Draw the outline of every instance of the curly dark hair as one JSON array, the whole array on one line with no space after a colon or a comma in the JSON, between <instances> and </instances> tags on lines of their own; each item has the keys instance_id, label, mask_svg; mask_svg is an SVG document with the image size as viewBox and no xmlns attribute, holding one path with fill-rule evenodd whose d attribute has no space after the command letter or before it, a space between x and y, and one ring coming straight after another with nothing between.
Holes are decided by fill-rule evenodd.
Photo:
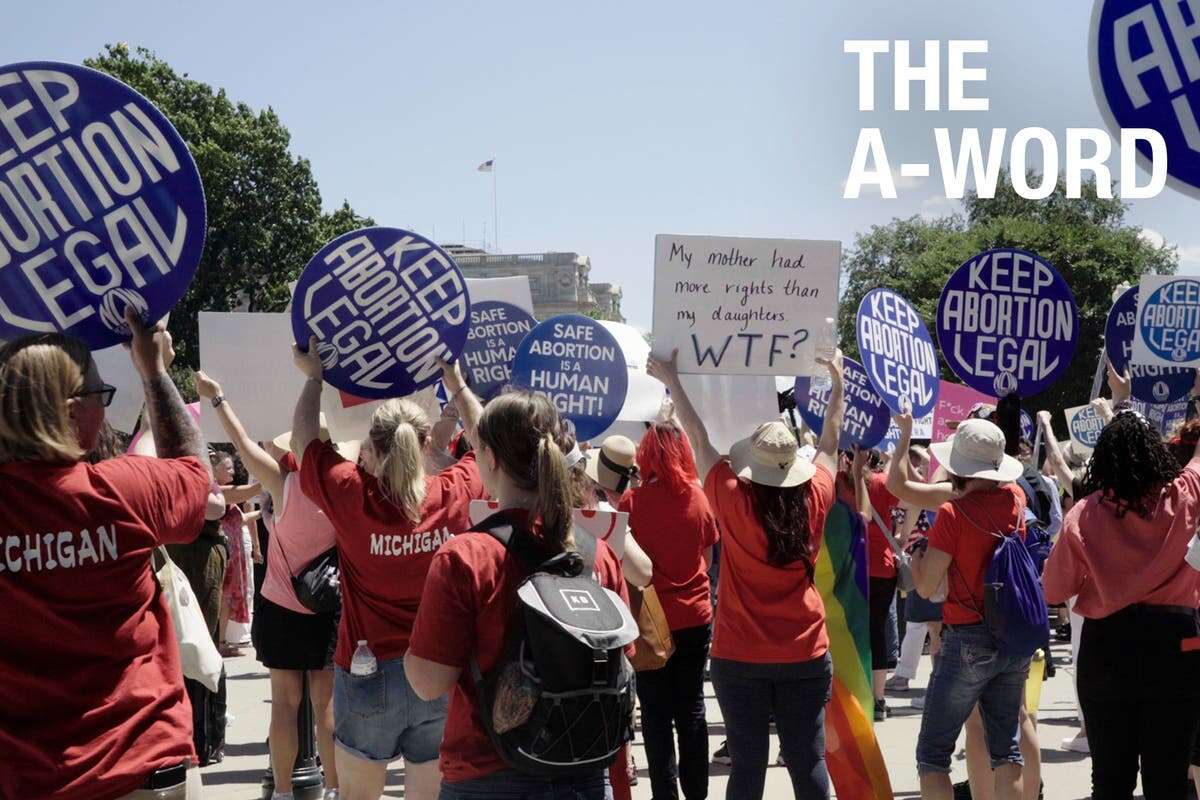
<instances>
[{"instance_id":1,"label":"curly dark hair","mask_svg":"<svg viewBox=\"0 0 1200 800\"><path fill-rule=\"evenodd\" d=\"M810 483L784 488L772 487L752 482L753 504L756 515L766 534L768 545L768 563L777 567L787 566L799 560L803 565L807 578L811 583L815 573L815 552L809 527L807 503Z\"/></svg>"},{"instance_id":2,"label":"curly dark hair","mask_svg":"<svg viewBox=\"0 0 1200 800\"><path fill-rule=\"evenodd\" d=\"M1096 444L1083 481L1083 496L1099 492L1103 498L1116 506L1116 515L1120 518L1130 511L1146 518L1157 503L1159 491L1181 474L1182 467L1158 434L1140 414L1122 411L1102 431Z\"/></svg>"}]
</instances>

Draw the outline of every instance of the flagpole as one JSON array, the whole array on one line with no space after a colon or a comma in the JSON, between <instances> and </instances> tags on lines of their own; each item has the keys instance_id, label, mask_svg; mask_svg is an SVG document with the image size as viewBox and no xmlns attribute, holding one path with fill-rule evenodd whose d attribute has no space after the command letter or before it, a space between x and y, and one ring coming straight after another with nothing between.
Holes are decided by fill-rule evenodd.
<instances>
[{"instance_id":1,"label":"flagpole","mask_svg":"<svg viewBox=\"0 0 1200 800\"><path fill-rule=\"evenodd\" d=\"M494 233L495 245L497 253L501 252L500 247L498 219L497 184L497 173L496 166L493 159L492 169L493 183L493 205L494 227Z\"/></svg>"}]
</instances>

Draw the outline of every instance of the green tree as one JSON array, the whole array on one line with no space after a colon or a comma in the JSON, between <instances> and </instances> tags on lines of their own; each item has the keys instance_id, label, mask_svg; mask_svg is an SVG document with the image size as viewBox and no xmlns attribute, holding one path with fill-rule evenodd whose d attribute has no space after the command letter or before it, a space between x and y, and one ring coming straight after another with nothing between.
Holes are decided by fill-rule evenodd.
<instances>
[{"instance_id":1,"label":"green tree","mask_svg":"<svg viewBox=\"0 0 1200 800\"><path fill-rule=\"evenodd\" d=\"M1051 409L1058 427L1066 430L1058 410L1087 402L1113 290L1121 281L1136 283L1142 274L1174 274L1179 261L1175 247L1156 247L1140 236L1140 228L1125 223L1127 205L1120 200L1097 197L1094 184L1085 185L1081 199L1067 199L1062 179L1053 195L1042 201L1024 200L1013 191L1007 172L1002 172L994 199L971 194L964 201L964 211L933 220L916 217L897 219L859 235L843 259L843 287L839 326L845 352L858 359L854 322L861 298L874 287L889 287L911 301L934 334L938 298L951 273L974 254L994 248L1016 247L1035 252L1055 266L1072 289L1079 307L1080 329L1076 353L1067 371L1050 389L1024 403L1030 410ZM942 377L956 380L942 357ZM1036 185L1037 176L1031 175L1029 184Z\"/></svg>"},{"instance_id":2,"label":"green tree","mask_svg":"<svg viewBox=\"0 0 1200 800\"><path fill-rule=\"evenodd\" d=\"M311 256L330 238L353 228L375 223L356 214L347 203L331 214L322 213L320 194L308 161L290 153L290 133L271 108L256 112L244 103L232 101L224 91L181 74L148 49L109 44L99 56L85 61L86 65L112 75L142 93L164 113L185 140L197 164L206 195L207 226L204 252L190 289L171 315L170 328L176 345L178 370L197 367L199 358L197 319L198 311L227 311L247 302L251 311L280 311L286 306L289 295L287 284L296 279Z\"/></svg>"}]
</instances>

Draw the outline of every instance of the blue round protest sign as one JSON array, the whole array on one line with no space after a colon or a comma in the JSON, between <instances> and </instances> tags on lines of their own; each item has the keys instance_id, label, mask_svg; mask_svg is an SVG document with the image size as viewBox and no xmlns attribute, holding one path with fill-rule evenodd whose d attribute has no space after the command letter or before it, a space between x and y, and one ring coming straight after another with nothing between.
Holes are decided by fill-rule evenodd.
<instances>
[{"instance_id":1,"label":"blue round protest sign","mask_svg":"<svg viewBox=\"0 0 1200 800\"><path fill-rule=\"evenodd\" d=\"M626 358L615 337L600 322L581 315L559 315L541 322L526 336L517 348L512 369L512 384L544 394L553 402L561 414L571 421L579 440L590 440L605 432L615 421L625 402L629 378Z\"/></svg>"},{"instance_id":2,"label":"blue round protest sign","mask_svg":"<svg viewBox=\"0 0 1200 800\"><path fill-rule=\"evenodd\" d=\"M1183 364L1200 360L1200 279L1180 277L1167 281L1150 292L1141 305L1137 321L1138 330L1145 345L1153 355L1163 360Z\"/></svg>"},{"instance_id":3,"label":"blue round protest sign","mask_svg":"<svg viewBox=\"0 0 1200 800\"><path fill-rule=\"evenodd\" d=\"M1194 382L1194 373L1193 369L1130 363L1136 326L1139 287L1135 286L1125 291L1114 304L1108 315L1105 331L1105 351L1116 372L1123 374L1128 370L1131 376L1131 393L1137 399L1156 404L1168 403L1186 397Z\"/></svg>"},{"instance_id":4,"label":"blue round protest sign","mask_svg":"<svg viewBox=\"0 0 1200 800\"><path fill-rule=\"evenodd\" d=\"M1048 262L1033 253L1013 248L990 250L972 257L951 275L938 300L937 333L942 354L955 374L965 383L980 392L1002 398L1013 393L1025 398L1047 390L1068 367L1075 351L1079 329L1079 316L1073 293L1057 270Z\"/></svg>"},{"instance_id":5,"label":"blue round protest sign","mask_svg":"<svg viewBox=\"0 0 1200 800\"><path fill-rule=\"evenodd\" d=\"M530 313L515 305L500 301L482 301L472 304L471 324L459 364L474 393L486 401L511 381L512 364L517 348L525 337L538 323Z\"/></svg>"},{"instance_id":6,"label":"blue round protest sign","mask_svg":"<svg viewBox=\"0 0 1200 800\"><path fill-rule=\"evenodd\" d=\"M1072 440L1089 449L1093 449L1098 441L1101 432L1105 426L1105 422L1097 413L1093 406L1089 405L1081 408L1069 418L1070 433Z\"/></svg>"},{"instance_id":7,"label":"blue round protest sign","mask_svg":"<svg viewBox=\"0 0 1200 800\"><path fill-rule=\"evenodd\" d=\"M376 399L404 396L436 382L442 376L437 361L457 359L467 339L471 306L466 284L453 258L435 243L415 233L393 228L375 227L348 232L324 246L307 264L294 291L292 307L292 328L296 342L303 346L315 335L325 368L325 379L340 390L362 397Z\"/></svg>"},{"instance_id":8,"label":"blue round protest sign","mask_svg":"<svg viewBox=\"0 0 1200 800\"><path fill-rule=\"evenodd\" d=\"M60 331L84 340L92 349L103 349L130 338L124 311L132 306L145 324L163 318L186 292L202 255L206 225L205 202L199 173L183 139L155 106L129 86L103 73L85 67L55 62L26 62L0 67L0 106L4 123L0 136L0 340L36 333Z\"/></svg>"},{"instance_id":9,"label":"blue round protest sign","mask_svg":"<svg viewBox=\"0 0 1200 800\"><path fill-rule=\"evenodd\" d=\"M1093 90L1098 105L1114 136L1120 137L1122 129L1150 128L1161 134L1166 149L1165 160L1168 184L1194 197L1200 197L1200 59L1197 55L1195 21L1183 2L1150 2L1146 0L1095 0L1090 31L1090 61ZM1151 144L1140 139L1137 143L1138 160L1149 170L1152 154Z\"/></svg>"},{"instance_id":10,"label":"blue round protest sign","mask_svg":"<svg viewBox=\"0 0 1200 800\"><path fill-rule=\"evenodd\" d=\"M851 358L843 358L846 407L838 448L847 449L854 445L866 448L873 448L881 442L887 433L891 418L888 407L881 396L874 389L863 365ZM807 426L820 435L831 392L829 387L822 390L810 391L810 377L802 376L795 380L794 394L797 409Z\"/></svg>"},{"instance_id":11,"label":"blue round protest sign","mask_svg":"<svg viewBox=\"0 0 1200 800\"><path fill-rule=\"evenodd\" d=\"M907 401L915 418L925 417L936 407L940 380L940 371L935 348L926 325L914 309L903 297L889 289L879 288L866 293L860 304L856 321L857 341L864 367L874 389L884 400L893 413L902 413L903 401Z\"/></svg>"}]
</instances>

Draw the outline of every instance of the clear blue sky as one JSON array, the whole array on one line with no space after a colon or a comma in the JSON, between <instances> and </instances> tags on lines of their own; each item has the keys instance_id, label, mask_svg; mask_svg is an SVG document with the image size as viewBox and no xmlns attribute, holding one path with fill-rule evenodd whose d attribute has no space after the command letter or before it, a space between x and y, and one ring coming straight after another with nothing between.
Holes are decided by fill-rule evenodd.
<instances>
[{"instance_id":1,"label":"clear blue sky","mask_svg":"<svg viewBox=\"0 0 1200 800\"><path fill-rule=\"evenodd\" d=\"M898 216L947 211L939 177L901 187L899 200L840 199L859 127L883 127L892 160L934 161L933 126L1046 127L1061 135L1064 127L1104 127L1091 91L1086 61L1090 2L939 0L824 2L614 2L588 5L553 2L232 2L46 1L9 15L0 33L4 61L43 59L77 62L118 40L151 48L177 68L256 107L273 106L292 133L294 151L310 159L327 208L344 200L385 224L406 227L449 241L493 238L490 177L475 171L480 161L496 158L500 203L500 245L505 252L575 251L592 257L593 280L620 283L625 290L624 311L631 322L648 327L651 311L653 236L663 232L852 240L855 233ZM856 60L841 51L847 38L913 39L916 53L921 39L988 39L990 114L858 112ZM1134 203L1131 219L1180 246L1185 272L1200 272L1200 202L1168 190L1159 198ZM876 83L890 90L891 64L884 61Z\"/></svg>"}]
</instances>

